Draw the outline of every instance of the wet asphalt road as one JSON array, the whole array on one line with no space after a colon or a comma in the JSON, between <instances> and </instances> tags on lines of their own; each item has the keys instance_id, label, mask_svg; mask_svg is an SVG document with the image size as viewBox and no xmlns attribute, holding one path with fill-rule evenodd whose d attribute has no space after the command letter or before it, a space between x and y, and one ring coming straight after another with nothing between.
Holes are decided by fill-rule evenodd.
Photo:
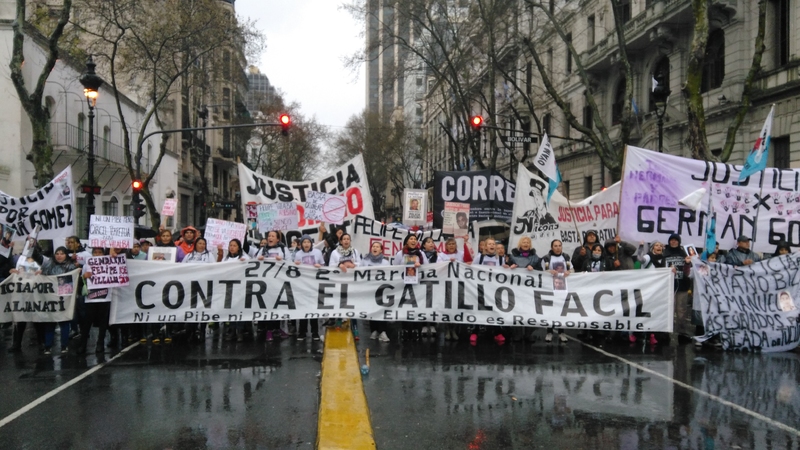
<instances>
[{"instance_id":1,"label":"wet asphalt road","mask_svg":"<svg viewBox=\"0 0 800 450\"><path fill-rule=\"evenodd\" d=\"M696 351L692 346L646 346L607 342L600 351L572 340L567 344L544 344L541 331L537 343L509 342L499 347L493 342L446 342L431 338L400 344L361 339L358 352L363 365L365 349L370 348L371 371L363 380L378 449L560 449L729 449L800 449L800 353L769 354L725 353L713 350ZM151 448L156 449L239 448L293 449L315 447L322 343L289 339L279 342L230 342L209 337L202 345L137 346L98 371L42 403L0 429L0 448ZM1 419L114 355L38 355L35 347L26 346L22 354L8 355L5 333L0 344ZM666 380L651 371L717 397L713 398ZM640 366L636 367L607 355L605 351Z\"/></svg>"}]
</instances>

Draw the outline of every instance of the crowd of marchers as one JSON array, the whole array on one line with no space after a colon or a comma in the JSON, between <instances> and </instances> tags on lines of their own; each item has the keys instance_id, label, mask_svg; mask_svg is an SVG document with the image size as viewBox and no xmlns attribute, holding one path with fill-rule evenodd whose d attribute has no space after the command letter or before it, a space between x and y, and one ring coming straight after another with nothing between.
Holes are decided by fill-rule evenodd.
<instances>
[{"instance_id":1,"label":"crowd of marchers","mask_svg":"<svg viewBox=\"0 0 800 450\"><path fill-rule=\"evenodd\" d=\"M671 267L675 275L674 333L648 333L587 331L577 337L599 343L615 339L655 346L676 339L682 344L692 342L692 337L705 334L698 303L691 300L693 248L682 247L680 235L672 234L666 244L660 242L631 244L617 237L602 243L595 231L586 231L583 244L570 255L562 252L562 241L555 239L545 253L538 253L529 237L522 237L509 252L503 243L491 238L481 239L476 250L466 240L462 246L452 237L437 251L436 243L430 236L419 241L414 233L407 234L400 251L388 259L381 243L374 242L367 254L361 254L352 245L351 237L343 227L321 225L317 246L309 235L287 242L281 231L269 231L261 241L232 239L225 248L212 248L194 226L184 227L179 233L163 228L154 239L138 239L130 249L84 248L77 236L70 237L53 251L43 251L39 243L35 243L26 258L19 255L0 256L0 278L4 279L12 274L34 274L58 275L81 268L83 280L91 276L86 260L93 256L125 254L128 259L147 260L150 247L175 247L176 261L185 264L211 264L223 261L265 259L292 262L299 265L336 267L344 272L355 267L390 265L419 266L430 263L454 261L524 271L540 270L552 273L555 287L574 272L598 272ZM116 348L136 342L153 345L170 344L175 338L191 343L201 342L208 336L241 342L254 339L270 342L281 339L324 339L325 327L341 325L334 321L307 320L213 323L109 325L110 300L109 289L89 289L83 281L78 288L72 321L56 323L33 323L32 344L39 346L42 353L50 354L54 351L56 330L59 336L58 351L64 354L73 349L78 354L86 353L92 327L98 328L94 351L103 353L107 347ZM370 321L368 338L388 342L393 339L410 340L437 336L446 340L493 341L502 345L507 339L535 341L535 328L508 326L477 326L407 322L397 324L381 321ZM736 247L727 251L716 249L706 255L708 260L739 266L761 261L761 256L750 250L750 238L740 235ZM21 352L27 322L13 323L11 352ZM569 342L562 329L547 328L544 339L549 344L555 337L562 343ZM779 243L774 252L776 256L791 252L788 243ZM359 340L359 324L352 320L349 325L355 337ZM696 346L720 344L712 339L704 344L696 341Z\"/></svg>"}]
</instances>

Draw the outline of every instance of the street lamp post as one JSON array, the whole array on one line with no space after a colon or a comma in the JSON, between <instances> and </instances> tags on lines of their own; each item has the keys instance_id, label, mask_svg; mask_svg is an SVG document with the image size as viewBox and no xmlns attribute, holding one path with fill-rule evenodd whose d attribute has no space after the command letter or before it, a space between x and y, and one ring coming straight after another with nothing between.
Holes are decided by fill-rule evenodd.
<instances>
[{"instance_id":1,"label":"street lamp post","mask_svg":"<svg viewBox=\"0 0 800 450\"><path fill-rule=\"evenodd\" d=\"M100 188L96 185L94 177L94 164L95 160L94 151L94 129L93 124L95 115L94 114L99 89L103 83L102 78L97 75L95 71L96 64L94 62L90 54L86 63L86 71L80 78L80 82L84 88L84 94L87 100L88 108L89 130L89 140L87 161L88 163L88 183L82 186L82 192L86 193L87 203L87 222L86 227L88 239L91 216L95 214L95 195L99 194Z\"/></svg>"},{"instance_id":2,"label":"street lamp post","mask_svg":"<svg viewBox=\"0 0 800 450\"><path fill-rule=\"evenodd\" d=\"M662 72L658 72L654 77L657 84L652 90L651 95L655 106L657 119L658 133L658 151L663 153L663 117L665 116L668 97L672 93L664 81L664 76Z\"/></svg>"}]
</instances>

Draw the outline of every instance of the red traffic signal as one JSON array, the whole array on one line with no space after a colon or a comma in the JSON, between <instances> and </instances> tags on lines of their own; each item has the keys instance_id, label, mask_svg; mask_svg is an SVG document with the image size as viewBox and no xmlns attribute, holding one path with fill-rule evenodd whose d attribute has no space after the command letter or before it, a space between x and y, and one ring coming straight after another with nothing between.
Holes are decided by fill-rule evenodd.
<instances>
[{"instance_id":1,"label":"red traffic signal","mask_svg":"<svg viewBox=\"0 0 800 450\"><path fill-rule=\"evenodd\" d=\"M482 116L478 115L470 117L470 125L475 129L480 129L480 128L483 124L484 120Z\"/></svg>"},{"instance_id":2,"label":"red traffic signal","mask_svg":"<svg viewBox=\"0 0 800 450\"><path fill-rule=\"evenodd\" d=\"M291 123L291 119L289 115L287 114L281 114L279 117L279 121L282 128L282 133L284 136L288 136L288 133L289 127Z\"/></svg>"},{"instance_id":3,"label":"red traffic signal","mask_svg":"<svg viewBox=\"0 0 800 450\"><path fill-rule=\"evenodd\" d=\"M134 193L138 193L142 190L143 186L143 184L141 180L133 180L132 185L132 189Z\"/></svg>"}]
</instances>

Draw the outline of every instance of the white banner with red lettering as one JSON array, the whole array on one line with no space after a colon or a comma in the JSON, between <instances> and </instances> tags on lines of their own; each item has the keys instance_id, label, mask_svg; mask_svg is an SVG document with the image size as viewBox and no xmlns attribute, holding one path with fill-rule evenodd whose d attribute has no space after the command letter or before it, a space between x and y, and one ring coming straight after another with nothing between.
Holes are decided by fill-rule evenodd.
<instances>
[{"instance_id":1,"label":"white banner with red lettering","mask_svg":"<svg viewBox=\"0 0 800 450\"><path fill-rule=\"evenodd\" d=\"M414 231L384 223L370 218L359 215L347 225L346 229L351 238L351 245L363 255L367 255L371 249L371 245L375 242L381 243L384 248L384 256L391 258L402 249L403 242L406 236L410 234L416 235L420 244L426 237L433 237L438 252L443 252L446 239L443 237L442 230Z\"/></svg>"},{"instance_id":2,"label":"white banner with red lettering","mask_svg":"<svg viewBox=\"0 0 800 450\"><path fill-rule=\"evenodd\" d=\"M608 188L579 202L570 202L559 192L554 193L548 206L546 201L548 190L548 183L529 171L520 163L517 178L517 186L509 248L514 248L521 237L526 236L531 238L533 246L541 256L550 250L552 240L558 239L562 240L564 252L571 255L574 250L582 244L586 232L590 230L596 231L601 242L612 239L616 236L619 207L620 183L616 183Z\"/></svg>"},{"instance_id":3,"label":"white banner with red lettering","mask_svg":"<svg viewBox=\"0 0 800 450\"><path fill-rule=\"evenodd\" d=\"M308 193L314 191L343 196L346 204L345 220L360 214L369 217L374 217L371 196L363 158L359 155L338 168L332 173L316 179L303 181L286 181L267 177L254 172L243 164L239 163L239 174L241 195L244 211L248 204L269 204L279 202L293 202L297 204L299 218L298 223L298 228L304 228L317 222L305 218L304 209Z\"/></svg>"}]
</instances>

